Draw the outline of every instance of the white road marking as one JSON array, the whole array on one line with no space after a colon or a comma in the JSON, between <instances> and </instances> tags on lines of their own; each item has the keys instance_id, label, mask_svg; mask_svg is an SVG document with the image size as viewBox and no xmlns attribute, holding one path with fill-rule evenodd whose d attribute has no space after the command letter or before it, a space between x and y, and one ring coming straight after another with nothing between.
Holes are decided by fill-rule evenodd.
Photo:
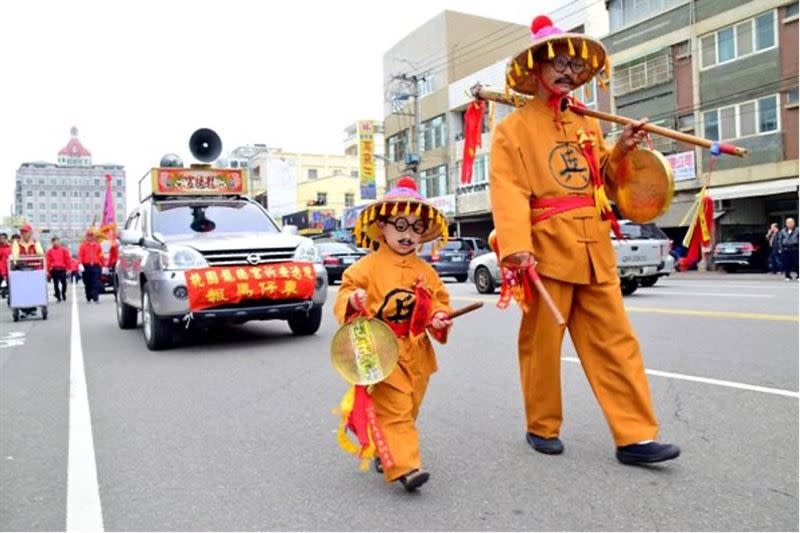
<instances>
[{"instance_id":1,"label":"white road marking","mask_svg":"<svg viewBox=\"0 0 800 533\"><path fill-rule=\"evenodd\" d=\"M734 293L712 292L698 292L692 291L690 292L678 291L641 288L639 290L642 294L653 295L667 295L690 296L700 296L704 297L708 296L719 297L746 298L775 298L775 295L771 294L756 294Z\"/></svg>"},{"instance_id":2,"label":"white road marking","mask_svg":"<svg viewBox=\"0 0 800 533\"><path fill-rule=\"evenodd\" d=\"M754 385L730 381L662 371L647 369L644 371L649 375L651 375L673 379L695 382L719 386L763 393L789 397L798 399L800 396L800 392ZM580 364L580 359L573 357L562 357L563 361Z\"/></svg>"},{"instance_id":3,"label":"white road marking","mask_svg":"<svg viewBox=\"0 0 800 533\"><path fill-rule=\"evenodd\" d=\"M84 366L76 292L74 284L72 290L70 361L69 422L66 532L104 531L102 512L99 491L90 411Z\"/></svg>"},{"instance_id":4,"label":"white road marking","mask_svg":"<svg viewBox=\"0 0 800 533\"><path fill-rule=\"evenodd\" d=\"M23 332L10 332L0 339L0 349L5 348L11 347L22 346L25 344L26 334Z\"/></svg>"}]
</instances>

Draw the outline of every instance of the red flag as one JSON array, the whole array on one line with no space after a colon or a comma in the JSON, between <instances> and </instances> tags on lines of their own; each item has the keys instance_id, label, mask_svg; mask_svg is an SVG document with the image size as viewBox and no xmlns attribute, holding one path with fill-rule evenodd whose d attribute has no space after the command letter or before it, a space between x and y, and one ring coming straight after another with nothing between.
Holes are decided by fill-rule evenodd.
<instances>
[{"instance_id":1,"label":"red flag","mask_svg":"<svg viewBox=\"0 0 800 533\"><path fill-rule=\"evenodd\" d=\"M484 112L486 103L481 100L477 100L470 103L465 113L464 122L464 148L461 173L461 184L470 184L472 180L473 170L473 165L476 153L476 148L481 146L481 138Z\"/></svg>"}]
</instances>

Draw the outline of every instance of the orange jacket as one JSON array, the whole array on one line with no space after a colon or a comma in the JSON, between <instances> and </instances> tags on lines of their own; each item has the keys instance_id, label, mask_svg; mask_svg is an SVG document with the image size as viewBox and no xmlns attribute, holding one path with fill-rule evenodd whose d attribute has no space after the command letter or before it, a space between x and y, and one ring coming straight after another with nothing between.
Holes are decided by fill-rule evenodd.
<instances>
[{"instance_id":1,"label":"orange jacket","mask_svg":"<svg viewBox=\"0 0 800 533\"><path fill-rule=\"evenodd\" d=\"M89 265L104 266L105 260L99 243L95 241L91 242L85 241L81 243L78 254L78 262L84 266Z\"/></svg>"},{"instance_id":2,"label":"orange jacket","mask_svg":"<svg viewBox=\"0 0 800 533\"><path fill-rule=\"evenodd\" d=\"M415 302L413 285L420 276L425 286L431 293L431 316L440 311L451 313L449 295L437 272L425 261L415 254L403 256L397 254L384 244L377 252L370 253L345 270L334 306L335 317L342 324L351 312L347 301L357 288L365 289L367 296L366 310L374 317L388 323L409 323ZM412 367L414 374L429 375L437 370L434 351L427 332L417 338L401 337L399 341L399 363L402 368ZM409 392L407 383L393 373L385 381L402 391Z\"/></svg>"},{"instance_id":3,"label":"orange jacket","mask_svg":"<svg viewBox=\"0 0 800 533\"><path fill-rule=\"evenodd\" d=\"M583 207L561 213L532 225L532 215L539 215L530 208L530 200L576 195L593 196L594 191L589 172L589 165L577 142L579 128L595 137L594 154L606 182L612 179L622 154L610 151L604 142L597 120L578 115L568 110L560 115L565 122L564 131L554 123L553 110L536 97L523 108L512 113L498 125L493 135L491 150L490 187L492 212L502 259L516 252L531 252L538 262L537 269L543 276L572 283L589 284L593 277L602 284L617 277L615 253L610 240L610 223L602 220L597 209L593 206Z\"/></svg>"},{"instance_id":4,"label":"orange jacket","mask_svg":"<svg viewBox=\"0 0 800 533\"><path fill-rule=\"evenodd\" d=\"M11 255L14 260L18 259L20 256L41 255L45 255L39 241L31 240L26 243L21 240L12 241L11 250Z\"/></svg>"},{"instance_id":5,"label":"orange jacket","mask_svg":"<svg viewBox=\"0 0 800 533\"><path fill-rule=\"evenodd\" d=\"M56 247L54 246L47 251L46 260L48 273L54 269L65 270L69 270L72 259L69 249L63 246Z\"/></svg>"}]
</instances>

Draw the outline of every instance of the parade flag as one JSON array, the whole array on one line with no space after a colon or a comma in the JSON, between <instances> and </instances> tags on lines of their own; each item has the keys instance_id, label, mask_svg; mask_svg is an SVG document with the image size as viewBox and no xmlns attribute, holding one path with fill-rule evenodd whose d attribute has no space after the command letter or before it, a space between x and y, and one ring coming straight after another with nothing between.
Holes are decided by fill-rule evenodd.
<instances>
[{"instance_id":1,"label":"parade flag","mask_svg":"<svg viewBox=\"0 0 800 533\"><path fill-rule=\"evenodd\" d=\"M483 126L483 119L486 103L482 100L477 100L470 103L465 113L464 120L464 147L461 172L461 183L466 185L471 183L473 174L473 165L476 154L476 149L481 146L482 142L481 138Z\"/></svg>"},{"instance_id":2,"label":"parade flag","mask_svg":"<svg viewBox=\"0 0 800 533\"><path fill-rule=\"evenodd\" d=\"M110 240L113 240L116 232L116 228L115 219L116 221L115 208L111 183L113 178L109 175L106 175L106 191L103 211L100 231L104 237Z\"/></svg>"}]
</instances>

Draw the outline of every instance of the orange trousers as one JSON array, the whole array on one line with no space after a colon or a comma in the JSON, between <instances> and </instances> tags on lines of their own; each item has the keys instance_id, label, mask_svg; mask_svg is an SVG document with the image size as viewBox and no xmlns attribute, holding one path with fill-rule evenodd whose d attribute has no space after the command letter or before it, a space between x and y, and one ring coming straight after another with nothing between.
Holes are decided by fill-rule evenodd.
<instances>
[{"instance_id":1,"label":"orange trousers","mask_svg":"<svg viewBox=\"0 0 800 533\"><path fill-rule=\"evenodd\" d=\"M609 425L616 445L621 446L656 438L658 423L654 414L641 351L624 308L618 280L602 284L579 285L542 277L542 281L567 322L567 327L589 382ZM528 312L523 314L518 340L519 360L528 431L544 438L558 437L562 420L561 377L561 352L565 327L557 325L542 299L536 296Z\"/></svg>"},{"instance_id":2,"label":"orange trousers","mask_svg":"<svg viewBox=\"0 0 800 533\"><path fill-rule=\"evenodd\" d=\"M401 359L389 379L375 385L371 394L378 420L394 462L391 468L384 468L384 480L391 482L412 471L421 468L419 445L419 437L416 427L416 421L422 401L428 385L430 374L421 371L418 364Z\"/></svg>"}]
</instances>

